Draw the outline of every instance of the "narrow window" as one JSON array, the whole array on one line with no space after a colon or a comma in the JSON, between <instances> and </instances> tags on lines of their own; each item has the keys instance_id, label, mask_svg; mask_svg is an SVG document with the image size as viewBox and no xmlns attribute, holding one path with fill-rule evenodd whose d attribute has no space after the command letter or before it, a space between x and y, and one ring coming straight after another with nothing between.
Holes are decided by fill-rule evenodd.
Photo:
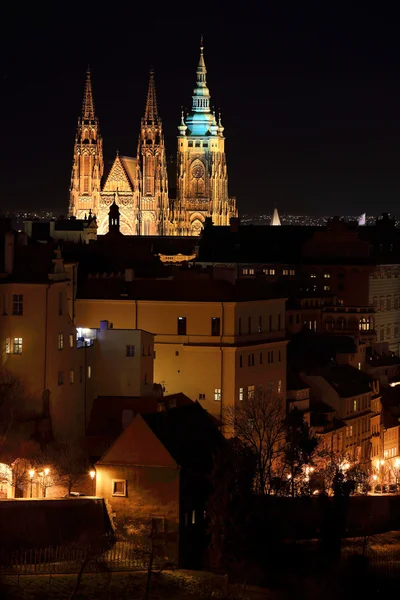
<instances>
[{"instance_id":1,"label":"narrow window","mask_svg":"<svg viewBox=\"0 0 400 600\"><path fill-rule=\"evenodd\" d=\"M70 377L70 383L73 384L74 382L74 371L72 368L69 373Z\"/></svg>"},{"instance_id":2,"label":"narrow window","mask_svg":"<svg viewBox=\"0 0 400 600\"><path fill-rule=\"evenodd\" d=\"M129 357L135 357L135 346L133 345L126 345L126 356Z\"/></svg>"},{"instance_id":3,"label":"narrow window","mask_svg":"<svg viewBox=\"0 0 400 600\"><path fill-rule=\"evenodd\" d=\"M259 356L259 360L260 364L263 364L263 353L261 352Z\"/></svg>"},{"instance_id":4,"label":"narrow window","mask_svg":"<svg viewBox=\"0 0 400 600\"><path fill-rule=\"evenodd\" d=\"M23 314L23 295L21 294L13 294L12 299L12 315L18 316L22 316Z\"/></svg>"},{"instance_id":5,"label":"narrow window","mask_svg":"<svg viewBox=\"0 0 400 600\"><path fill-rule=\"evenodd\" d=\"M87 368L87 376L89 380L91 377L92 369L91 371L91 367L90 364Z\"/></svg>"},{"instance_id":6,"label":"narrow window","mask_svg":"<svg viewBox=\"0 0 400 600\"><path fill-rule=\"evenodd\" d=\"M187 321L186 317L180 316L179 316L177 320L177 325L178 335L186 335L187 327Z\"/></svg>"},{"instance_id":7,"label":"narrow window","mask_svg":"<svg viewBox=\"0 0 400 600\"><path fill-rule=\"evenodd\" d=\"M70 348L73 348L74 346L74 338L73 334L69 334L69 344Z\"/></svg>"},{"instance_id":8,"label":"narrow window","mask_svg":"<svg viewBox=\"0 0 400 600\"><path fill-rule=\"evenodd\" d=\"M79 378L81 384L83 380L83 366L80 366L79 369Z\"/></svg>"},{"instance_id":9,"label":"narrow window","mask_svg":"<svg viewBox=\"0 0 400 600\"><path fill-rule=\"evenodd\" d=\"M258 327L258 333L262 333L262 317L260 314L259 318Z\"/></svg>"},{"instance_id":10,"label":"narrow window","mask_svg":"<svg viewBox=\"0 0 400 600\"><path fill-rule=\"evenodd\" d=\"M63 385L64 382L63 371L59 371L58 374L58 386Z\"/></svg>"},{"instance_id":11,"label":"narrow window","mask_svg":"<svg viewBox=\"0 0 400 600\"><path fill-rule=\"evenodd\" d=\"M248 319L248 332L250 335L251 331L251 316L249 316Z\"/></svg>"},{"instance_id":12,"label":"narrow window","mask_svg":"<svg viewBox=\"0 0 400 600\"><path fill-rule=\"evenodd\" d=\"M239 365L241 369L243 366L243 358L241 354L239 357Z\"/></svg>"},{"instance_id":13,"label":"narrow window","mask_svg":"<svg viewBox=\"0 0 400 600\"><path fill-rule=\"evenodd\" d=\"M242 332L241 331L241 319L239 316L238 323L238 333L240 336Z\"/></svg>"},{"instance_id":14,"label":"narrow window","mask_svg":"<svg viewBox=\"0 0 400 600\"><path fill-rule=\"evenodd\" d=\"M63 315L63 293L61 290L58 295L58 312L59 316Z\"/></svg>"},{"instance_id":15,"label":"narrow window","mask_svg":"<svg viewBox=\"0 0 400 600\"><path fill-rule=\"evenodd\" d=\"M219 402L220 400L221 402L221 389L219 388L215 388L214 393L214 400Z\"/></svg>"},{"instance_id":16,"label":"narrow window","mask_svg":"<svg viewBox=\"0 0 400 600\"><path fill-rule=\"evenodd\" d=\"M59 333L58 336L58 350L62 350L64 347L64 338L63 333Z\"/></svg>"},{"instance_id":17,"label":"narrow window","mask_svg":"<svg viewBox=\"0 0 400 600\"><path fill-rule=\"evenodd\" d=\"M244 399L244 388L239 388L239 401L243 401Z\"/></svg>"},{"instance_id":18,"label":"narrow window","mask_svg":"<svg viewBox=\"0 0 400 600\"><path fill-rule=\"evenodd\" d=\"M214 336L219 336L220 334L220 318L214 317L211 320L211 335Z\"/></svg>"},{"instance_id":19,"label":"narrow window","mask_svg":"<svg viewBox=\"0 0 400 600\"><path fill-rule=\"evenodd\" d=\"M13 338L13 354L22 354L22 338L18 337L14 337L16 338Z\"/></svg>"}]
</instances>

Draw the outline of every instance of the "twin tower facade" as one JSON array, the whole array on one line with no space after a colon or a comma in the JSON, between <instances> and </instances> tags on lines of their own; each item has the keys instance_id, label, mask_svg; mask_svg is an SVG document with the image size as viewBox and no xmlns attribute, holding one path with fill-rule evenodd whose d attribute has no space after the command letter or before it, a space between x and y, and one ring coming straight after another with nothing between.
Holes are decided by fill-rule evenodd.
<instances>
[{"instance_id":1,"label":"twin tower facade","mask_svg":"<svg viewBox=\"0 0 400 600\"><path fill-rule=\"evenodd\" d=\"M109 173L104 173L103 151L98 119L95 113L90 73L87 74L82 113L79 119L75 143L70 191L69 214L79 219L89 215L96 216L99 235L106 234L109 229L109 215L111 205L118 204L120 233L127 235L198 235L202 230L206 217L211 217L214 225L228 225L231 217L237 216L236 201L228 196L228 181L225 148L224 126L210 109L210 95L206 80L206 68L201 44L196 83L192 98L192 108L189 114L182 113L178 136L177 159L177 197L169 199L166 156L162 124L158 111L153 71L150 76L145 112L142 119L136 156L130 157L117 155Z\"/></svg>"}]
</instances>

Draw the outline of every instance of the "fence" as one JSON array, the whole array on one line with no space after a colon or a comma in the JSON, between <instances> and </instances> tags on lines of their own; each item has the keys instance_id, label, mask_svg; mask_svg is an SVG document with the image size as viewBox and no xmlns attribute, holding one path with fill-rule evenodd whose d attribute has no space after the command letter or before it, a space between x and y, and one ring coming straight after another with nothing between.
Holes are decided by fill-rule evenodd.
<instances>
[{"instance_id":1,"label":"fence","mask_svg":"<svg viewBox=\"0 0 400 600\"><path fill-rule=\"evenodd\" d=\"M145 551L134 542L130 541L115 542L112 546L83 546L77 545L52 547L36 549L11 551L0 550L0 573L10 575L61 574L74 574L80 571L83 561L87 562L85 572L98 572L106 570L117 571L143 570L147 568L150 551ZM160 569L164 561L156 555L153 562L154 569Z\"/></svg>"}]
</instances>

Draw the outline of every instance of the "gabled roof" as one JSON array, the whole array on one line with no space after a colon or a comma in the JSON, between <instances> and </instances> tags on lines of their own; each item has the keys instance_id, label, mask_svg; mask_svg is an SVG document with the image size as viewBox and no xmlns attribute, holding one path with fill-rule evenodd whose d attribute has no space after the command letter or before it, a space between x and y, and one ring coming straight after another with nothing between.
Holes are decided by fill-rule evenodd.
<instances>
[{"instance_id":1,"label":"gabled roof","mask_svg":"<svg viewBox=\"0 0 400 600\"><path fill-rule=\"evenodd\" d=\"M338 394L341 398L349 398L358 395L368 393L372 391L371 385L373 380L370 376L350 365L334 365L330 366L323 372L321 374L331 386Z\"/></svg>"},{"instance_id":2,"label":"gabled roof","mask_svg":"<svg viewBox=\"0 0 400 600\"><path fill-rule=\"evenodd\" d=\"M135 186L136 158L127 157L121 157L117 155L107 176L102 191L111 193L115 192L116 188L113 184L113 182L117 182L120 184L125 184L126 190L123 189L124 186L118 185L119 191L133 190Z\"/></svg>"},{"instance_id":3,"label":"gabled roof","mask_svg":"<svg viewBox=\"0 0 400 600\"><path fill-rule=\"evenodd\" d=\"M154 433L141 415L137 415L126 429L111 446L96 465L120 465L159 466L176 468L178 465L171 455Z\"/></svg>"},{"instance_id":4,"label":"gabled roof","mask_svg":"<svg viewBox=\"0 0 400 600\"><path fill-rule=\"evenodd\" d=\"M196 401L195 403L166 411L149 414L138 415L113 444L97 464L138 464L146 466L164 466L169 467L178 466L188 469L192 472L203 473L211 468L214 455L224 443L225 439L208 413Z\"/></svg>"}]
</instances>

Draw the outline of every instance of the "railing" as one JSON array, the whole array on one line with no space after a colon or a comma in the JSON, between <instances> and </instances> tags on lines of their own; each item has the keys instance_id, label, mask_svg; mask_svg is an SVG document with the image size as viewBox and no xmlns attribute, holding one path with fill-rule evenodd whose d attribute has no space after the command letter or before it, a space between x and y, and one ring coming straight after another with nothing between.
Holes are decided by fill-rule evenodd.
<instances>
[{"instance_id":1,"label":"railing","mask_svg":"<svg viewBox=\"0 0 400 600\"><path fill-rule=\"evenodd\" d=\"M132 570L141 570L147 568L148 557L144 555L137 543L130 541L115 542L112 546L84 546L78 545L62 546L32 549L9 550L1 549L0 554L0 574L19 575L50 574L61 574L78 573L82 566L82 562L87 561L85 572L98 572L106 569L115 571ZM159 569L165 561L159 557L155 557L153 563L154 569Z\"/></svg>"}]
</instances>

